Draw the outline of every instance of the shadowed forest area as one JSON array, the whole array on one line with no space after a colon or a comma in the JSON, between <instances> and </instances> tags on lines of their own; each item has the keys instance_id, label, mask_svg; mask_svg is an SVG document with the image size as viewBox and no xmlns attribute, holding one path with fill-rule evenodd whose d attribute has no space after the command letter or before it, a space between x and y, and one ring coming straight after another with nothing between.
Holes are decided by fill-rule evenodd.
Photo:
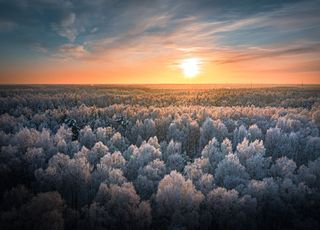
<instances>
[{"instance_id":1,"label":"shadowed forest area","mask_svg":"<svg viewBox=\"0 0 320 230\"><path fill-rule=\"evenodd\" d=\"M161 88L147 86L77 85L18 85L0 86L0 195L1 199L0 214L0 229L209 229L320 229L319 211L320 207L320 86L304 86L236 88Z\"/></svg>"}]
</instances>

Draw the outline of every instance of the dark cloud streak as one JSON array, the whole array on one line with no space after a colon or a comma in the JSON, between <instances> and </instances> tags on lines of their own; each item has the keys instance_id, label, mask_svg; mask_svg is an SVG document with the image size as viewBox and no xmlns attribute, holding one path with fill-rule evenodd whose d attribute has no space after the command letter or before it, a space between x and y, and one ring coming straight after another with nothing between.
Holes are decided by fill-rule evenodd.
<instances>
[{"instance_id":1,"label":"dark cloud streak","mask_svg":"<svg viewBox=\"0 0 320 230\"><path fill-rule=\"evenodd\" d=\"M252 54L252 50L248 50L248 52L246 53L234 56L226 60L216 60L215 62L223 64L226 64L240 62L265 58L270 58L282 56L292 56L310 54L315 54L320 53L320 43L309 45L304 46L288 48L283 49L283 48L276 49L272 50L264 50L256 51Z\"/></svg>"}]
</instances>

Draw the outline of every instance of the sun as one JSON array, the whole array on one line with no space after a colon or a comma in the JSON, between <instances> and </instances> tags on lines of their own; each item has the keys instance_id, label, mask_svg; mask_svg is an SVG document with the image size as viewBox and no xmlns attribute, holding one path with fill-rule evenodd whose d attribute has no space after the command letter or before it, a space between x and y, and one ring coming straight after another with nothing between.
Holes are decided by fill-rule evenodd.
<instances>
[{"instance_id":1,"label":"sun","mask_svg":"<svg viewBox=\"0 0 320 230\"><path fill-rule=\"evenodd\" d=\"M187 58L189 59L185 59L181 60L180 67L182 70L185 76L189 78L193 78L194 77L200 73L200 64L201 64L199 59L197 58Z\"/></svg>"}]
</instances>

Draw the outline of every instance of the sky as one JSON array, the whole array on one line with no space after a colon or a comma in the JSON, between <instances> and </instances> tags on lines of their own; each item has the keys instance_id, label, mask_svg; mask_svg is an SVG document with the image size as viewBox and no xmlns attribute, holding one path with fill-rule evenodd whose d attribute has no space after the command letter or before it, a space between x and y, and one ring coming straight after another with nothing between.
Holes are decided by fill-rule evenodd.
<instances>
[{"instance_id":1,"label":"sky","mask_svg":"<svg viewBox=\"0 0 320 230\"><path fill-rule=\"evenodd\" d=\"M289 1L273 0L258 1L254 0L157 0L153 1L149 0L122 1L110 0L0 0L0 84L149 84L178 83L187 84L246 83L269 84L320 84L320 0ZM186 74L186 65L196 75Z\"/></svg>"}]
</instances>

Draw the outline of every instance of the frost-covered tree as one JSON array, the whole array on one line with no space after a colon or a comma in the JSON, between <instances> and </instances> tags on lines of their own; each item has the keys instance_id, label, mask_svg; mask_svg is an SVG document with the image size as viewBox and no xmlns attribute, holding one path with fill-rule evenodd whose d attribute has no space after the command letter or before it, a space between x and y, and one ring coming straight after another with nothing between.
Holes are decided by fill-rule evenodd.
<instances>
[{"instance_id":1,"label":"frost-covered tree","mask_svg":"<svg viewBox=\"0 0 320 230\"><path fill-rule=\"evenodd\" d=\"M245 168L240 162L237 156L233 154L229 154L219 163L215 171L215 180L217 184L217 185L222 186L228 189L233 189L238 187L245 186L246 183L249 178L249 176Z\"/></svg>"},{"instance_id":2,"label":"frost-covered tree","mask_svg":"<svg viewBox=\"0 0 320 230\"><path fill-rule=\"evenodd\" d=\"M293 178L297 167L296 163L292 160L291 160L286 157L283 157L276 160L274 165L272 165L271 170L271 172L274 177L287 178Z\"/></svg>"},{"instance_id":3,"label":"frost-covered tree","mask_svg":"<svg viewBox=\"0 0 320 230\"><path fill-rule=\"evenodd\" d=\"M210 172L212 172L213 173L220 161L222 161L227 154L232 153L232 150L227 147L227 139L225 140L221 146L220 145L216 138L211 139L209 142L203 149L201 153L201 155L204 159L205 158L209 159L211 166Z\"/></svg>"},{"instance_id":4,"label":"frost-covered tree","mask_svg":"<svg viewBox=\"0 0 320 230\"><path fill-rule=\"evenodd\" d=\"M282 140L282 136L280 128L272 128L268 129L266 134L265 137L265 148L266 146L268 156L272 156L273 158L277 158L281 156L280 153L281 155L280 146L284 144Z\"/></svg>"},{"instance_id":5,"label":"frost-covered tree","mask_svg":"<svg viewBox=\"0 0 320 230\"><path fill-rule=\"evenodd\" d=\"M272 162L271 157L266 157L262 154L256 154L247 159L245 163L246 167L246 170L252 179L262 179L269 176L270 172L271 162Z\"/></svg>"},{"instance_id":6,"label":"frost-covered tree","mask_svg":"<svg viewBox=\"0 0 320 230\"><path fill-rule=\"evenodd\" d=\"M37 138L39 134L39 132L34 129L23 128L16 134L13 140L12 140L14 144L18 146L22 151L26 151L28 147L34 147L36 142L37 142Z\"/></svg>"},{"instance_id":7,"label":"frost-covered tree","mask_svg":"<svg viewBox=\"0 0 320 230\"><path fill-rule=\"evenodd\" d=\"M144 142L139 148L138 151L133 152L133 154L128 162L127 167L126 173L127 177L131 179L135 179L138 173L139 168L143 167L153 160L161 158L161 154L160 150L149 144Z\"/></svg>"},{"instance_id":8,"label":"frost-covered tree","mask_svg":"<svg viewBox=\"0 0 320 230\"><path fill-rule=\"evenodd\" d=\"M90 147L91 149L96 142L96 137L91 128L91 127L87 125L82 129L80 131L79 139L81 144L85 146L90 149Z\"/></svg>"},{"instance_id":9,"label":"frost-covered tree","mask_svg":"<svg viewBox=\"0 0 320 230\"><path fill-rule=\"evenodd\" d=\"M194 228L199 226L199 212L200 205L204 198L201 192L197 191L191 181L192 180L186 180L179 172L173 171L168 175L166 176L160 181L156 195L157 213L159 224L165 224L165 226L169 226L172 228Z\"/></svg>"},{"instance_id":10,"label":"frost-covered tree","mask_svg":"<svg viewBox=\"0 0 320 230\"><path fill-rule=\"evenodd\" d=\"M318 126L320 126L320 109L316 110L312 115L312 119L314 123Z\"/></svg>"},{"instance_id":11,"label":"frost-covered tree","mask_svg":"<svg viewBox=\"0 0 320 230\"><path fill-rule=\"evenodd\" d=\"M206 173L202 175L201 176L195 183L197 189L201 191L204 195L207 195L215 186L214 179L213 175Z\"/></svg>"},{"instance_id":12,"label":"frost-covered tree","mask_svg":"<svg viewBox=\"0 0 320 230\"><path fill-rule=\"evenodd\" d=\"M241 198L236 190L228 190L219 186L218 188L212 190L207 196L206 204L207 206L207 210L209 213L209 217L207 221L212 220L206 224L214 228L223 229L245 229L254 223L254 215L256 210L257 202L255 198L253 198L249 195L245 195Z\"/></svg>"},{"instance_id":13,"label":"frost-covered tree","mask_svg":"<svg viewBox=\"0 0 320 230\"><path fill-rule=\"evenodd\" d=\"M115 133L115 132L112 127L98 127L96 130L96 135L97 141L101 141L102 143L106 145L107 143L110 139Z\"/></svg>"},{"instance_id":14,"label":"frost-covered tree","mask_svg":"<svg viewBox=\"0 0 320 230\"><path fill-rule=\"evenodd\" d=\"M316 159L320 157L320 137L309 137L307 140L305 147L305 154L306 154L302 160L306 159L311 160L311 161Z\"/></svg>"},{"instance_id":15,"label":"frost-covered tree","mask_svg":"<svg viewBox=\"0 0 320 230\"><path fill-rule=\"evenodd\" d=\"M249 158L250 158L256 155L260 155L264 156L265 152L265 148L262 141L255 140L254 142L250 143L249 142L245 137L241 144L240 142L237 146L237 151L236 155L237 155L240 161L244 166L246 162Z\"/></svg>"},{"instance_id":16,"label":"frost-covered tree","mask_svg":"<svg viewBox=\"0 0 320 230\"><path fill-rule=\"evenodd\" d=\"M184 169L184 173L187 178L191 180L195 183L196 182L200 179L202 175L209 172L211 168L210 162L208 158L198 158L194 159L194 162L187 164Z\"/></svg>"},{"instance_id":17,"label":"frost-covered tree","mask_svg":"<svg viewBox=\"0 0 320 230\"><path fill-rule=\"evenodd\" d=\"M151 223L151 209L149 203L144 201L140 202L140 199L131 183L124 183L122 186L110 184L109 186L103 183L101 184L98 192L94 201L91 205L89 211L89 216L90 226L94 229L106 228L111 229L126 229L147 228Z\"/></svg>"},{"instance_id":18,"label":"frost-covered tree","mask_svg":"<svg viewBox=\"0 0 320 230\"><path fill-rule=\"evenodd\" d=\"M177 142L173 140L171 140L164 150L162 154L162 159L166 162L168 160L169 156L173 155L175 154L180 155L182 151L181 147L181 143L179 142Z\"/></svg>"},{"instance_id":19,"label":"frost-covered tree","mask_svg":"<svg viewBox=\"0 0 320 230\"><path fill-rule=\"evenodd\" d=\"M241 127L235 129L233 135L233 145L234 149L240 142L241 144L243 140L248 136L248 132L245 126L243 125L239 126Z\"/></svg>"},{"instance_id":20,"label":"frost-covered tree","mask_svg":"<svg viewBox=\"0 0 320 230\"><path fill-rule=\"evenodd\" d=\"M167 171L170 172L174 170L181 172L184 168L186 161L185 157L183 155L175 153L169 156L166 162Z\"/></svg>"},{"instance_id":21,"label":"frost-covered tree","mask_svg":"<svg viewBox=\"0 0 320 230\"><path fill-rule=\"evenodd\" d=\"M133 126L131 130L132 136L138 138L136 137L140 136L144 139L148 139L151 137L155 136L156 132L156 125L153 119L150 119L148 118L142 121L138 120L137 120L135 125Z\"/></svg>"},{"instance_id":22,"label":"frost-covered tree","mask_svg":"<svg viewBox=\"0 0 320 230\"><path fill-rule=\"evenodd\" d=\"M121 135L122 134L118 132L113 135L108 143L108 147L109 147L111 152L117 151L121 151L122 152L126 150L128 146L127 145L125 138Z\"/></svg>"},{"instance_id":23,"label":"frost-covered tree","mask_svg":"<svg viewBox=\"0 0 320 230\"><path fill-rule=\"evenodd\" d=\"M135 182L135 186L137 190L141 197L142 198L149 198L156 190L158 186L159 182L164 176L166 173L166 167L163 161L156 159L144 167L139 169L138 176L137 180Z\"/></svg>"},{"instance_id":24,"label":"frost-covered tree","mask_svg":"<svg viewBox=\"0 0 320 230\"><path fill-rule=\"evenodd\" d=\"M248 136L249 140L253 142L253 141L257 140L261 140L263 137L263 135L261 129L255 124L254 124L250 126L248 130Z\"/></svg>"},{"instance_id":25,"label":"frost-covered tree","mask_svg":"<svg viewBox=\"0 0 320 230\"><path fill-rule=\"evenodd\" d=\"M315 189L318 191L320 188L320 158L318 158L314 161L310 161L307 166L303 165L299 168L298 173L298 178L301 183L304 183L310 187Z\"/></svg>"},{"instance_id":26,"label":"frost-covered tree","mask_svg":"<svg viewBox=\"0 0 320 230\"><path fill-rule=\"evenodd\" d=\"M32 178L34 174L34 171L38 169L39 168L43 168L45 165L46 161L46 157L42 148L28 148L26 153L24 156L24 160L25 160L27 165L28 173Z\"/></svg>"},{"instance_id":27,"label":"frost-covered tree","mask_svg":"<svg viewBox=\"0 0 320 230\"><path fill-rule=\"evenodd\" d=\"M6 212L1 214L1 222L0 226L4 229L44 229L55 230L64 229L64 218L63 220L64 203L59 193L55 192L48 192L46 193L40 193L35 196L31 199L27 198L27 202L23 203L16 207ZM16 194L18 199L24 196L21 194Z\"/></svg>"},{"instance_id":28,"label":"frost-covered tree","mask_svg":"<svg viewBox=\"0 0 320 230\"><path fill-rule=\"evenodd\" d=\"M109 151L108 147L104 145L100 140L99 142L95 143L95 144L92 148L90 152L89 150L88 156L88 160L90 164L94 166L98 163L99 163L101 158L105 156L108 152Z\"/></svg>"},{"instance_id":29,"label":"frost-covered tree","mask_svg":"<svg viewBox=\"0 0 320 230\"><path fill-rule=\"evenodd\" d=\"M79 205L84 204L90 197L88 186L91 177L90 172L90 166L88 162L85 157L81 157L73 159L70 159L69 156L59 153L50 159L48 166L45 170L41 169L41 168L35 171L35 175L41 189L47 191L53 190L57 190L69 204L73 207L79 207Z\"/></svg>"},{"instance_id":30,"label":"frost-covered tree","mask_svg":"<svg viewBox=\"0 0 320 230\"><path fill-rule=\"evenodd\" d=\"M207 144L208 144L209 140L210 140L215 137L220 143L225 137L226 139L228 132L228 131L227 127L219 120L215 121L208 117L204 122L201 127L200 132L200 146L201 148Z\"/></svg>"},{"instance_id":31,"label":"frost-covered tree","mask_svg":"<svg viewBox=\"0 0 320 230\"><path fill-rule=\"evenodd\" d=\"M125 169L126 160L124 158L121 153L121 152L118 151L113 153L112 154L108 153L105 155L100 159L100 163L109 168L117 168L123 170Z\"/></svg>"}]
</instances>

